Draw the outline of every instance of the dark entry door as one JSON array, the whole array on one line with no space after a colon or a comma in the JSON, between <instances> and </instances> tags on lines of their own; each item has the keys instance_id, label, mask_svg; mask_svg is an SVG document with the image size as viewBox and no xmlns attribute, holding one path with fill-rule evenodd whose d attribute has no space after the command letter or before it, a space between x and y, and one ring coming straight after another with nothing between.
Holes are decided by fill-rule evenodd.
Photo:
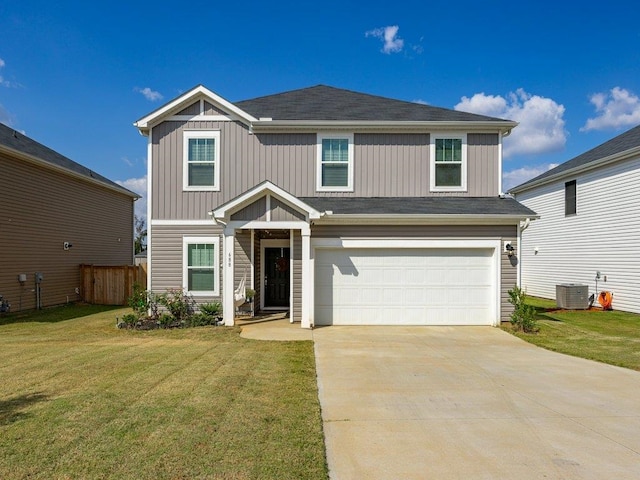
<instances>
[{"instance_id":1,"label":"dark entry door","mask_svg":"<svg viewBox=\"0 0 640 480\"><path fill-rule=\"evenodd\" d=\"M265 284L265 292L264 307L289 307L290 287L290 249L283 247L265 247L265 276L264 280Z\"/></svg>"}]
</instances>

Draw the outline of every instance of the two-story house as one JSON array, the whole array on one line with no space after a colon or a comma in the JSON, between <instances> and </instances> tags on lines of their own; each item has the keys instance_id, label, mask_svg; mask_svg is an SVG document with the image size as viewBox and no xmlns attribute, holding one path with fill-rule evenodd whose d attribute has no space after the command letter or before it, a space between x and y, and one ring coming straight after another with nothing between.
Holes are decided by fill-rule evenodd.
<instances>
[{"instance_id":1,"label":"two-story house","mask_svg":"<svg viewBox=\"0 0 640 480\"><path fill-rule=\"evenodd\" d=\"M508 290L517 282L517 246L520 224L536 213L501 194L502 139L516 126L515 122L322 86L301 89L233 103L199 85L134 123L148 139L148 285L154 292L182 286L200 302L222 300L225 324L234 325L234 291L242 281L257 292L254 301L257 310L284 309L304 328L322 325L495 325L509 318Z\"/></svg>"}]
</instances>

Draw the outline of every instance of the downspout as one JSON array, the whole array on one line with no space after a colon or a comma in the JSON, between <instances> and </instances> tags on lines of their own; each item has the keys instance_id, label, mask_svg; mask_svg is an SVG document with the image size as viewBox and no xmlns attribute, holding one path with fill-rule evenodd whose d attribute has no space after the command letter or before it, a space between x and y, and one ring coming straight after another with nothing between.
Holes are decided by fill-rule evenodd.
<instances>
[{"instance_id":1,"label":"downspout","mask_svg":"<svg viewBox=\"0 0 640 480\"><path fill-rule=\"evenodd\" d=\"M528 228L530 224L530 218L526 218L525 222L519 222L518 226L517 241L517 257L518 261L517 276L517 286L522 289L521 282L521 272L522 264L521 260L522 244L522 232Z\"/></svg>"}]
</instances>

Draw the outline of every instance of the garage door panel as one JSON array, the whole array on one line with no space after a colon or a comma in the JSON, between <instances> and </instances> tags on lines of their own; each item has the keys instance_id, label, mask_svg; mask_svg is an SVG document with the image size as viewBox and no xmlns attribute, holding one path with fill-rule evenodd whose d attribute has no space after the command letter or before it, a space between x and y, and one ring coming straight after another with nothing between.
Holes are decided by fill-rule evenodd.
<instances>
[{"instance_id":1,"label":"garage door panel","mask_svg":"<svg viewBox=\"0 0 640 480\"><path fill-rule=\"evenodd\" d=\"M493 322L491 305L495 298L492 280L493 249L369 249L316 249L315 268L315 324L320 325L330 324L359 325L375 324L434 325L487 325Z\"/></svg>"}]
</instances>

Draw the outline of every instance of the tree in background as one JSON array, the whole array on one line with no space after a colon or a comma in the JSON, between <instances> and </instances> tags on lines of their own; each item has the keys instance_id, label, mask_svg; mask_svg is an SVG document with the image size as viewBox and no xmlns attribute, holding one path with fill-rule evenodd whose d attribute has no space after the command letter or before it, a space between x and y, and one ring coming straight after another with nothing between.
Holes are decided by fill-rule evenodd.
<instances>
[{"instance_id":1,"label":"tree in background","mask_svg":"<svg viewBox=\"0 0 640 480\"><path fill-rule=\"evenodd\" d=\"M134 218L135 238L134 242L135 246L135 254L141 253L146 250L146 246L147 230L144 218L139 217L135 214Z\"/></svg>"}]
</instances>

